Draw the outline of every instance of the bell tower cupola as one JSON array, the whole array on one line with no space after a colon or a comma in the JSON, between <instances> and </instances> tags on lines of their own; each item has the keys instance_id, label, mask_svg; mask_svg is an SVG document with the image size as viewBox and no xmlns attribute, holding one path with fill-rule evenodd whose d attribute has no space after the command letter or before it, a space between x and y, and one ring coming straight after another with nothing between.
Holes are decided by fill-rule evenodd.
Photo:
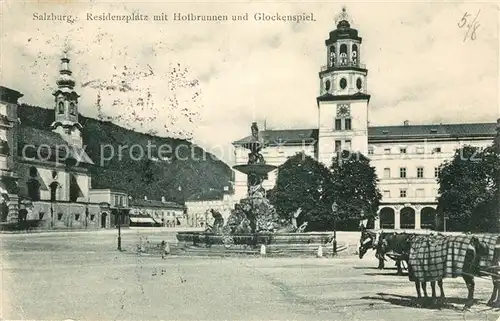
<instances>
[{"instance_id":1,"label":"bell tower cupola","mask_svg":"<svg viewBox=\"0 0 500 321\"><path fill-rule=\"evenodd\" d=\"M366 153L368 141L367 133L368 125L368 106L370 98L367 89L367 75L368 71L361 60L361 49L362 39L359 35L357 30L352 27L352 22L344 6L335 19L336 28L329 32L329 37L325 41L326 65L322 66L319 73L320 85L317 101L319 112L319 126L318 159L327 166L331 165L332 158L343 150Z\"/></svg>"},{"instance_id":2,"label":"bell tower cupola","mask_svg":"<svg viewBox=\"0 0 500 321\"><path fill-rule=\"evenodd\" d=\"M78 100L79 96L74 89L75 85L75 81L69 66L70 60L66 51L65 50L61 59L58 79L56 81L57 89L52 93L55 98L55 119L51 126L52 130L59 133L70 145L81 145L81 133L82 127L78 120Z\"/></svg>"}]
</instances>

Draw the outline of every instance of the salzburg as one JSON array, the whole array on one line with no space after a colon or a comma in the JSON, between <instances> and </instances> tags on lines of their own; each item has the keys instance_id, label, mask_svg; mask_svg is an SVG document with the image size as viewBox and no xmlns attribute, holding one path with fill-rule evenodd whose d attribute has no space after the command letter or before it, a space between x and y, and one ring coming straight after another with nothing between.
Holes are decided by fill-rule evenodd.
<instances>
[{"instance_id":1,"label":"salzburg","mask_svg":"<svg viewBox=\"0 0 500 321\"><path fill-rule=\"evenodd\" d=\"M375 3L296 2L97 2L50 6L51 20L73 14L73 23L59 23L44 18L33 24L34 11L45 12L48 6L9 0L2 2L2 75L0 85L0 320L468 320L500 320L500 131L498 7L488 3L406 2ZM174 13L160 25L147 17L163 12Z\"/></svg>"}]
</instances>

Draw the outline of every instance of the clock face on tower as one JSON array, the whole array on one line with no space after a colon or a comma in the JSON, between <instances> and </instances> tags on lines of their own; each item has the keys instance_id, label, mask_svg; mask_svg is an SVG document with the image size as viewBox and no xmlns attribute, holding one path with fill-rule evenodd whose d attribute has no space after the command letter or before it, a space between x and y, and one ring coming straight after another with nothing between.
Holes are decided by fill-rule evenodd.
<instances>
[{"instance_id":1,"label":"clock face on tower","mask_svg":"<svg viewBox=\"0 0 500 321\"><path fill-rule=\"evenodd\" d=\"M350 114L350 106L347 104L340 104L338 105L337 106L337 117L348 117Z\"/></svg>"}]
</instances>

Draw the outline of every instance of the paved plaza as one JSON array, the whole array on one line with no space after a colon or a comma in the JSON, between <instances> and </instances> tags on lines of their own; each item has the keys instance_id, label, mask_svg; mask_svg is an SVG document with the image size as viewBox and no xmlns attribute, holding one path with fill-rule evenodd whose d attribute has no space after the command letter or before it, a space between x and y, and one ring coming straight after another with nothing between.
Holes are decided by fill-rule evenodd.
<instances>
[{"instance_id":1,"label":"paved plaza","mask_svg":"<svg viewBox=\"0 0 500 321\"><path fill-rule=\"evenodd\" d=\"M246 257L214 258L175 256L163 260L159 257L139 256L132 251L141 236L148 235L151 240L175 240L174 232L154 232L128 230L123 234L123 247L128 250L122 253L116 252L116 231L105 231L81 233L49 233L25 235L0 235L2 250L2 320L60 320L64 319L87 320L327 320L496 320L500 313L485 306L492 288L490 280L476 279L476 297L479 301L471 312L463 313L459 310L468 292L462 279L445 280L445 291L450 303L440 310L409 307L415 295L414 286L404 277L395 276L395 269L379 271L372 253L362 260L356 257L320 258L257 258Z\"/></svg>"}]
</instances>

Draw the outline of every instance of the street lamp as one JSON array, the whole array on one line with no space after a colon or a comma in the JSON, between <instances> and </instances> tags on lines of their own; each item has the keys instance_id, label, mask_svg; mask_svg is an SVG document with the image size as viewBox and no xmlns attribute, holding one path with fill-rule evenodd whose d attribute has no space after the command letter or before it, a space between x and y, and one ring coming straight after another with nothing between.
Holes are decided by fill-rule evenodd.
<instances>
[{"instance_id":1,"label":"street lamp","mask_svg":"<svg viewBox=\"0 0 500 321\"><path fill-rule=\"evenodd\" d=\"M117 249L120 251L122 251L121 244L121 215L122 211L121 210L121 206L119 205L117 205L117 212L118 230L118 242Z\"/></svg>"},{"instance_id":2,"label":"street lamp","mask_svg":"<svg viewBox=\"0 0 500 321\"><path fill-rule=\"evenodd\" d=\"M334 221L334 238L332 243L333 247L333 255L337 255L337 247L336 232L336 228L337 212L338 206L336 202L335 201L332 205L332 210Z\"/></svg>"}]
</instances>

